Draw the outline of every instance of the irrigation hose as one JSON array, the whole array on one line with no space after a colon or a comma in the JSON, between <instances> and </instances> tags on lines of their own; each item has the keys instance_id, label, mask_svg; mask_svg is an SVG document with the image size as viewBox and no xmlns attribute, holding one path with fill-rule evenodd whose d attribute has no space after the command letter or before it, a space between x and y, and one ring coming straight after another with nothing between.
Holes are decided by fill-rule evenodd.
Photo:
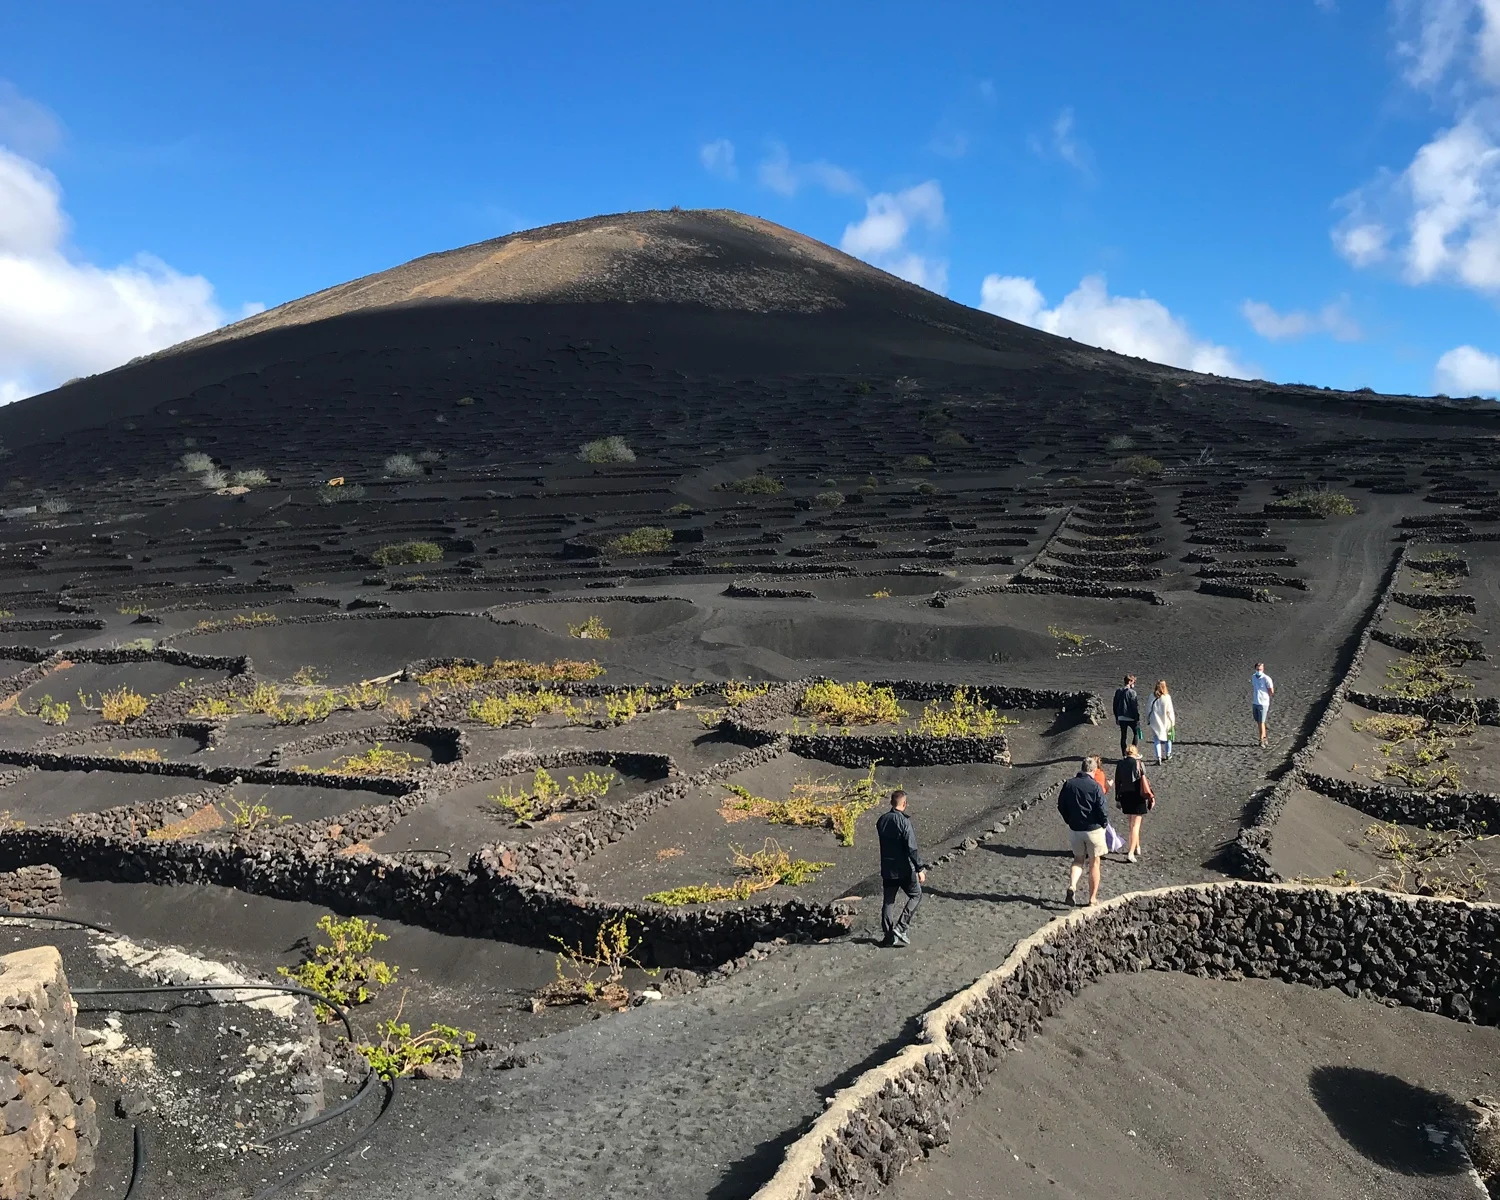
<instances>
[{"instance_id":1,"label":"irrigation hose","mask_svg":"<svg viewBox=\"0 0 1500 1200\"><path fill-rule=\"evenodd\" d=\"M299 1168L291 1174L255 1194L252 1200L265 1200L282 1193L295 1183L339 1158L367 1139L394 1105L396 1090L395 1079L385 1080L385 1100L375 1118L354 1136L340 1143L316 1160Z\"/></svg>"},{"instance_id":2,"label":"irrigation hose","mask_svg":"<svg viewBox=\"0 0 1500 1200\"><path fill-rule=\"evenodd\" d=\"M180 985L73 988L72 995L137 995L206 992L215 1003L224 1002L214 993L254 991L305 996L327 1006L342 1023L350 1046L355 1044L354 1032L346 1011L335 1002L312 990L294 985L205 983ZM359 1143L379 1122L394 1102L395 1081L386 1081L386 1099L375 1119L356 1136L257 1195L256 1200L275 1195L291 1184L339 1157ZM310 1119L268 1136L265 1141L272 1142L286 1139L336 1119L357 1107L373 1089L380 1076L371 1068L352 1097ZM0 912L0 920L45 920L89 930L113 937L122 937L117 931L96 923L74 918L42 913ZM133 1129L133 1163L129 1184L123 1200L133 1200L144 1177L147 1155L145 1137L137 1124Z\"/></svg>"},{"instance_id":3,"label":"irrigation hose","mask_svg":"<svg viewBox=\"0 0 1500 1200\"><path fill-rule=\"evenodd\" d=\"M132 1127L133 1133L133 1164L128 1186L123 1200L133 1200L142 1181L147 1160L146 1142L138 1124Z\"/></svg>"}]
</instances>

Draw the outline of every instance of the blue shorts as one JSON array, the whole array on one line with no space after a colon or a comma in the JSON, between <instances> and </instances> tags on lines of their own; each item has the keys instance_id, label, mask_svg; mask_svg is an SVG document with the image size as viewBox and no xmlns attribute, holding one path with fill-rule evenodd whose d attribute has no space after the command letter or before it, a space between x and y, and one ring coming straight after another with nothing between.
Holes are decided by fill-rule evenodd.
<instances>
[{"instance_id":1,"label":"blue shorts","mask_svg":"<svg viewBox=\"0 0 1500 1200\"><path fill-rule=\"evenodd\" d=\"M1258 724L1264 724L1268 706L1260 704L1252 704L1252 710L1253 720Z\"/></svg>"}]
</instances>

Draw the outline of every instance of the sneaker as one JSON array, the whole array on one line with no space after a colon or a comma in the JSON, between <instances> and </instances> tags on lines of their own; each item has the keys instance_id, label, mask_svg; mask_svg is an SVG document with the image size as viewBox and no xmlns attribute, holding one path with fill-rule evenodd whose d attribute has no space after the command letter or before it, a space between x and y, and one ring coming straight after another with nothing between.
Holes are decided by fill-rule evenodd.
<instances>
[{"instance_id":1,"label":"sneaker","mask_svg":"<svg viewBox=\"0 0 1500 1200\"><path fill-rule=\"evenodd\" d=\"M878 948L890 948L896 945L893 934L886 934L877 944Z\"/></svg>"},{"instance_id":2,"label":"sneaker","mask_svg":"<svg viewBox=\"0 0 1500 1200\"><path fill-rule=\"evenodd\" d=\"M1067 905L1072 906L1075 904L1075 889L1071 887L1066 889L1064 898Z\"/></svg>"},{"instance_id":3,"label":"sneaker","mask_svg":"<svg viewBox=\"0 0 1500 1200\"><path fill-rule=\"evenodd\" d=\"M1136 864L1138 856L1136 851L1129 851L1126 855L1127 862Z\"/></svg>"},{"instance_id":4,"label":"sneaker","mask_svg":"<svg viewBox=\"0 0 1500 1200\"><path fill-rule=\"evenodd\" d=\"M898 947L906 947L910 945L909 940L905 932L898 929L893 934L894 945Z\"/></svg>"}]
</instances>

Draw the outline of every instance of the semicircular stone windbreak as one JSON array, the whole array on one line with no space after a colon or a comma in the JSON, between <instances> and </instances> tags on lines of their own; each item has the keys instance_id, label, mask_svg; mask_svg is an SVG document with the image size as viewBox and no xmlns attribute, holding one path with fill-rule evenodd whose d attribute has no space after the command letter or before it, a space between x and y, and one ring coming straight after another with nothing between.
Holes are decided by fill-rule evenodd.
<instances>
[{"instance_id":1,"label":"semicircular stone windbreak","mask_svg":"<svg viewBox=\"0 0 1500 1200\"><path fill-rule=\"evenodd\" d=\"M1410 896L1374 889L1238 882L1185 885L1132 893L1061 916L1017 944L1005 962L921 1017L918 1037L834 1095L810 1129L787 1148L780 1168L753 1200L844 1200L875 1195L901 1171L949 1141L954 1118L1011 1051L1082 988L1112 973L1148 970L1178 971L1221 980L1264 978L1341 990L1350 995L1486 1025L1500 1023L1500 906Z\"/></svg>"}]
</instances>

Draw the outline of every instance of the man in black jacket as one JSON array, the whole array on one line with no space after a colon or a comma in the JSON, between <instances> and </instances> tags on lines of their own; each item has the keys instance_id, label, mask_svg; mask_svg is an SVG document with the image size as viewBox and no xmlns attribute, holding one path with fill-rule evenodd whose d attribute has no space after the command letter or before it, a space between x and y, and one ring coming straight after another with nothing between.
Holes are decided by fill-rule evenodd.
<instances>
[{"instance_id":1,"label":"man in black jacket","mask_svg":"<svg viewBox=\"0 0 1500 1200\"><path fill-rule=\"evenodd\" d=\"M891 796L890 809L877 820L883 888L882 926L885 934L881 946L909 946L907 931L922 898L921 885L925 881L926 865L919 851L913 823L905 812L907 794L898 788ZM895 904L898 891L906 894L905 904L898 918Z\"/></svg>"},{"instance_id":2,"label":"man in black jacket","mask_svg":"<svg viewBox=\"0 0 1500 1200\"><path fill-rule=\"evenodd\" d=\"M1141 733L1140 728L1140 713L1138 697L1135 689L1136 679L1135 675L1126 675L1122 686L1117 689L1113 698L1113 712L1120 729L1121 758L1125 756L1127 745L1127 735L1133 735L1133 744L1139 745Z\"/></svg>"},{"instance_id":3,"label":"man in black jacket","mask_svg":"<svg viewBox=\"0 0 1500 1200\"><path fill-rule=\"evenodd\" d=\"M1090 886L1088 905L1096 903L1100 882L1100 863L1107 850L1104 829L1108 822L1108 814L1102 789L1091 773L1096 760L1086 757L1082 761L1078 774L1063 783L1058 800L1058 809L1070 830L1070 842L1073 855L1065 901L1070 905L1075 904L1075 897L1084 867L1088 866Z\"/></svg>"}]
</instances>

